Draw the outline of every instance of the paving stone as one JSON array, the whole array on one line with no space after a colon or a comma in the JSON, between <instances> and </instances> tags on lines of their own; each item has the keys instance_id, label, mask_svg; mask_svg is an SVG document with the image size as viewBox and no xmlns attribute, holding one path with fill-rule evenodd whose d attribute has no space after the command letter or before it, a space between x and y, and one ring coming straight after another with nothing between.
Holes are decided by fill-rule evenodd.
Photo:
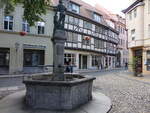
<instances>
[{"instance_id":1,"label":"paving stone","mask_svg":"<svg viewBox=\"0 0 150 113\"><path fill-rule=\"evenodd\" d=\"M111 98L113 105L111 111L108 113L150 113L150 84L142 83L144 82L139 80L139 81L132 79L129 78L127 79L123 77L122 76L123 73L126 74L123 72L113 72L115 71L108 73L105 74L104 72L104 76L98 76L98 74L97 73L97 78L94 84L94 90L98 90L105 94L109 97Z\"/></svg>"}]
</instances>

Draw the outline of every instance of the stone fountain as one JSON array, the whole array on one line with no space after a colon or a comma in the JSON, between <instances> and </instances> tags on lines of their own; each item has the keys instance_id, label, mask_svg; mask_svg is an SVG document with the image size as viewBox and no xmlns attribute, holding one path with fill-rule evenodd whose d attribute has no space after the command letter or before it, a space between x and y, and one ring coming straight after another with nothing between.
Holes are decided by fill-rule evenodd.
<instances>
[{"instance_id":1,"label":"stone fountain","mask_svg":"<svg viewBox=\"0 0 150 113\"><path fill-rule=\"evenodd\" d=\"M53 43L53 62L54 60L53 69L53 73L52 75L46 74L48 75L31 76L24 78L23 82L26 86L26 95L25 100L27 105L32 108L36 109L40 109L61 110L70 110L78 107L92 100L92 88L93 80L96 78L92 77L87 77L77 74L64 74L64 45L67 38L66 33L64 29L64 25L66 9L61 0L60 0L58 5L56 9L56 12L54 18L54 29L52 41Z\"/></svg>"}]
</instances>

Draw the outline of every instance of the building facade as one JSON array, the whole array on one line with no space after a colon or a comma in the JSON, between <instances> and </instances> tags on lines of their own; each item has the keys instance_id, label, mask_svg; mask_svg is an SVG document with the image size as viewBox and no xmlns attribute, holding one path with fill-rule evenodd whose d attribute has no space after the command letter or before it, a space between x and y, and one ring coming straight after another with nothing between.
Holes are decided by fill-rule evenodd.
<instances>
[{"instance_id":1,"label":"building facade","mask_svg":"<svg viewBox=\"0 0 150 113\"><path fill-rule=\"evenodd\" d=\"M114 15L115 17L115 27L119 33L119 42L117 48L117 63L116 61L117 67L123 67L127 64L125 63L128 63L128 36L126 26L126 20L120 16L118 15Z\"/></svg>"},{"instance_id":2,"label":"building facade","mask_svg":"<svg viewBox=\"0 0 150 113\"><path fill-rule=\"evenodd\" d=\"M72 65L74 65L76 70L77 69L110 69L115 68L116 64L116 55L118 40L119 33L113 28L107 25L106 21L103 17L103 13L99 10L80 0L70 0L69 3L68 8L68 12L66 17L65 26L66 32L67 30L68 37L67 41L65 45L65 61L71 61Z\"/></svg>"},{"instance_id":3,"label":"building facade","mask_svg":"<svg viewBox=\"0 0 150 113\"><path fill-rule=\"evenodd\" d=\"M53 23L50 21L53 21L52 15L53 17L54 13L54 12L49 10L47 14L43 16L45 22L37 22L35 27L29 27L28 22L24 21L22 16L23 14L23 9L21 5L17 5L19 6L16 6L15 11L8 15L5 15L3 9L0 9L0 74L14 74L35 72L39 72L43 71L42 67L39 66L48 65L52 65L53 61L52 50L52 45L51 40L53 28ZM27 35L25 35L26 33L27 31Z\"/></svg>"},{"instance_id":4,"label":"building facade","mask_svg":"<svg viewBox=\"0 0 150 113\"><path fill-rule=\"evenodd\" d=\"M129 56L129 62L132 63L134 58L136 57L138 60L138 62L136 62L137 66L139 72L145 74L149 74L150 72L150 62L149 58L150 54L150 19L150 0L131 0L131 4L128 8L123 11L126 15L127 26L128 32L128 38ZM130 66L130 70L132 71L132 66Z\"/></svg>"},{"instance_id":5,"label":"building facade","mask_svg":"<svg viewBox=\"0 0 150 113\"><path fill-rule=\"evenodd\" d=\"M103 16L106 21L107 24L114 29L116 29L119 33L119 42L117 46L116 64L116 67L124 67L126 63L127 64L128 62L128 43L127 39L128 41L128 36L126 26L126 22L125 18L124 18L121 16L117 14L111 14L113 13L104 8L99 4L97 4L96 7L103 12L104 15Z\"/></svg>"},{"instance_id":6,"label":"building facade","mask_svg":"<svg viewBox=\"0 0 150 113\"><path fill-rule=\"evenodd\" d=\"M0 74L11 74L26 73L30 73L43 72L43 67L48 66L52 67L53 63L53 51L52 44L51 40L53 32L53 17L55 12L53 6L58 5L58 0L52 0L53 7L49 7L47 14L41 17L45 20L42 22L37 22L32 28L28 25L27 21L23 20L23 10L22 5L17 5L14 12L8 15L5 15L3 9L0 9ZM65 56L64 54L65 62L63 63L70 61L73 66L75 66L74 69L92 69L115 68L116 64L115 65L116 60L117 48L119 32L113 28L107 25L106 21L103 17L103 13L99 10L85 3L80 0L67 0L67 7L68 9L65 22L65 28L67 35L67 41L65 44ZM46 71L51 71L51 68L48 70Z\"/></svg>"}]
</instances>

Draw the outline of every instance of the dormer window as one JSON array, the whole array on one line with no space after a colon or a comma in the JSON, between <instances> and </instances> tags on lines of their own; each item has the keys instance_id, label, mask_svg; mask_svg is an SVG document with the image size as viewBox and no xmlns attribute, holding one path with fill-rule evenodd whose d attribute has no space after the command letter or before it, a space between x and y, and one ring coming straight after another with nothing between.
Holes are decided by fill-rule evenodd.
<instances>
[{"instance_id":1,"label":"dormer window","mask_svg":"<svg viewBox=\"0 0 150 113\"><path fill-rule=\"evenodd\" d=\"M80 13L80 6L79 5L72 2L70 2L69 5L69 10L76 13Z\"/></svg>"},{"instance_id":2,"label":"dormer window","mask_svg":"<svg viewBox=\"0 0 150 113\"><path fill-rule=\"evenodd\" d=\"M95 13L93 15L95 21L100 22L101 22L101 16Z\"/></svg>"}]
</instances>

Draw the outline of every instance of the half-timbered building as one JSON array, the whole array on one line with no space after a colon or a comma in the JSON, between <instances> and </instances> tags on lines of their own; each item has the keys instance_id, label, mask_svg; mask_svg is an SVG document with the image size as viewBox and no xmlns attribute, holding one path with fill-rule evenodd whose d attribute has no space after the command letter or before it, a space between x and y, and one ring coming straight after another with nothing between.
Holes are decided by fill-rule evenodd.
<instances>
[{"instance_id":1,"label":"half-timbered building","mask_svg":"<svg viewBox=\"0 0 150 113\"><path fill-rule=\"evenodd\" d=\"M99 69L106 68L115 68L116 64L116 53L118 41L118 37L119 33L113 28L108 25L107 24L103 17L103 12L94 7L86 3L81 0L67 0L68 4L68 10L65 22L65 29L67 33L67 41L65 45L65 62L70 61L71 61L71 64L75 66L75 69L94 69L101 68ZM59 1L54 0L56 4Z\"/></svg>"}]
</instances>

